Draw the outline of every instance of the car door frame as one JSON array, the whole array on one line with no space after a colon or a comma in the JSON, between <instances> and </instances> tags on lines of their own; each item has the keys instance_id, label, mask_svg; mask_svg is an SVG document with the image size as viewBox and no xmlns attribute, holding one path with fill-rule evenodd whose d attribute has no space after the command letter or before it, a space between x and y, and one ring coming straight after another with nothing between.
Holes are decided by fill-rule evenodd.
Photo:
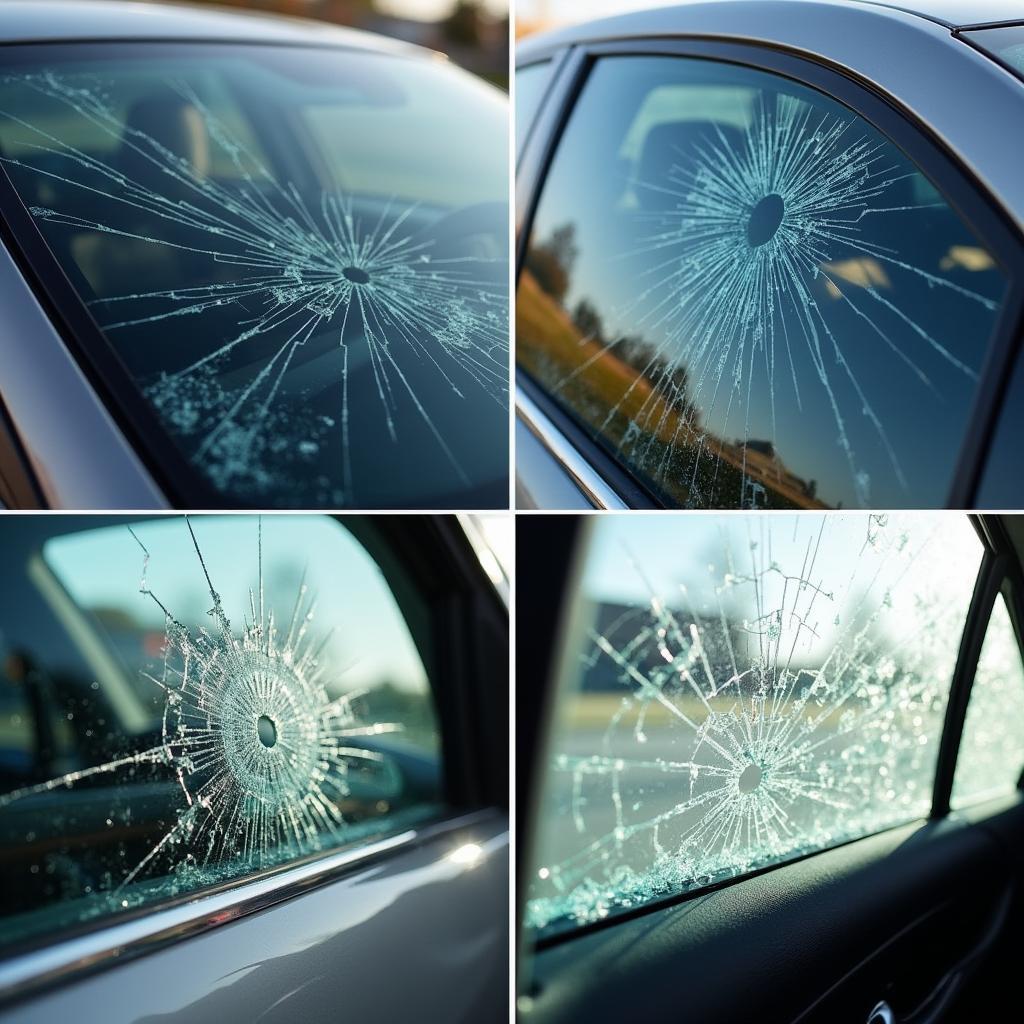
<instances>
[{"instance_id":1,"label":"car door frame","mask_svg":"<svg viewBox=\"0 0 1024 1024\"><path fill-rule=\"evenodd\" d=\"M831 63L825 55L790 51L780 46L718 38L676 36L598 40L531 48L521 66L552 60L552 68L545 93L517 156L515 281L516 293L532 228L547 177L592 68L601 58L618 56L695 58L752 68L795 81L841 103L881 133L933 181L956 214L980 237L1007 278L1007 291L987 347L953 469L945 508L971 508L982 481L987 454L997 431L1001 411L1024 334L1024 274L1014 268L1024 265L1024 236L1010 216L948 144L897 99L866 78ZM583 491L596 507L660 507L660 501L517 364L515 372L517 392L526 398L517 404L517 415L572 478L591 482Z\"/></svg>"}]
</instances>

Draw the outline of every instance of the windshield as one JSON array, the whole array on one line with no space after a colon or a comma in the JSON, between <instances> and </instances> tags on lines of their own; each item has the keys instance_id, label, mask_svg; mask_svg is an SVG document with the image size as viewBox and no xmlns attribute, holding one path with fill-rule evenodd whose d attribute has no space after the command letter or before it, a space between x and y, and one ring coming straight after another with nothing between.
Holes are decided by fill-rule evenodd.
<instances>
[{"instance_id":1,"label":"windshield","mask_svg":"<svg viewBox=\"0 0 1024 1024\"><path fill-rule=\"evenodd\" d=\"M507 106L499 93L443 63L340 50L132 43L97 46L32 47L13 52L0 79L0 158L15 191L100 332L85 321L80 344L104 360L104 382L158 452L173 447L173 461L189 465L217 502L264 507L490 507L507 501Z\"/></svg>"}]
</instances>

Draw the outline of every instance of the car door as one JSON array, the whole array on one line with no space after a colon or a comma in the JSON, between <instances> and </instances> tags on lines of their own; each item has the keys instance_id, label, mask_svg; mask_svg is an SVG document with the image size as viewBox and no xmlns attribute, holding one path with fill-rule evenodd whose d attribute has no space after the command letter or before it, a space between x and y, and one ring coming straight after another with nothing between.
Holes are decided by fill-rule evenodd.
<instances>
[{"instance_id":1,"label":"car door","mask_svg":"<svg viewBox=\"0 0 1024 1024\"><path fill-rule=\"evenodd\" d=\"M600 1019L735 1021L756 1016L763 1021L920 1022L998 1019L1013 1002L1022 919L1019 893L1024 806L1018 784L1024 759L1020 617L1022 527L1019 516L827 515L821 516L523 518L518 525L520 631L531 630L535 654L519 645L520 764L526 767L519 860L520 1020L553 1022Z\"/></svg>"},{"instance_id":2,"label":"car door","mask_svg":"<svg viewBox=\"0 0 1024 1024\"><path fill-rule=\"evenodd\" d=\"M1017 234L974 178L893 100L818 62L752 46L679 39L583 42L554 54L545 97L519 156L517 328L520 434L528 433L519 490L524 506L775 508L970 506L978 484L1018 337L1019 283L1011 269L1020 260Z\"/></svg>"},{"instance_id":3,"label":"car door","mask_svg":"<svg viewBox=\"0 0 1024 1024\"><path fill-rule=\"evenodd\" d=\"M456 1021L499 1014L507 1002L507 609L480 562L481 536L452 517L208 516L186 517L107 516L11 517L0 534L4 570L0 821L4 916L0 1019L217 1020L229 1016L268 1021L355 1014L374 1019L406 1019L426 1000Z\"/></svg>"}]
</instances>

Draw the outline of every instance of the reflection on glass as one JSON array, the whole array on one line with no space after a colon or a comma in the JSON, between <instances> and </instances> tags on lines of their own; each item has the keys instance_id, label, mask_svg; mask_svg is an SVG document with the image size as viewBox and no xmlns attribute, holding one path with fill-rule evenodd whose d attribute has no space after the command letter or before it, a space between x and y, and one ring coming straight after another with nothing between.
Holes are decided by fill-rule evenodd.
<instances>
[{"instance_id":1,"label":"reflection on glass","mask_svg":"<svg viewBox=\"0 0 1024 1024\"><path fill-rule=\"evenodd\" d=\"M539 204L517 296L517 355L521 366L664 502L686 507L924 507L942 505L1005 284L993 260L938 192L898 149L850 110L809 89L765 73L686 59L615 57L597 63L562 138Z\"/></svg>"},{"instance_id":2,"label":"reflection on glass","mask_svg":"<svg viewBox=\"0 0 1024 1024\"><path fill-rule=\"evenodd\" d=\"M845 514L839 515L692 517L605 516L591 524L579 592L566 636L527 921L543 933L558 931L913 820L929 812L938 742L964 622L981 558L981 545L966 516Z\"/></svg>"}]
</instances>

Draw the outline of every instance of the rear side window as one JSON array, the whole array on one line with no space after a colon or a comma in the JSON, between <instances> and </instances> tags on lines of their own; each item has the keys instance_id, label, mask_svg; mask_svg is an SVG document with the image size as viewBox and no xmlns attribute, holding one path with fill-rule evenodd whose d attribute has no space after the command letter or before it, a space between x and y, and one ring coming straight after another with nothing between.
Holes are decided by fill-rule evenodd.
<instances>
[{"instance_id":1,"label":"rear side window","mask_svg":"<svg viewBox=\"0 0 1024 1024\"><path fill-rule=\"evenodd\" d=\"M557 679L556 707L526 920L544 936L819 850L928 815L947 699L983 547L966 517L844 514L677 518L607 515L590 522L581 558L579 593L570 610Z\"/></svg>"},{"instance_id":2,"label":"rear side window","mask_svg":"<svg viewBox=\"0 0 1024 1024\"><path fill-rule=\"evenodd\" d=\"M194 504L252 507L497 507L507 497L508 259L507 104L494 89L437 62L344 51L173 45L107 45L9 51L0 80L0 160L31 220L22 211L24 240L39 251L38 229L102 336L78 313L77 324L106 385L150 442L154 459L174 445L165 469L199 481L217 499Z\"/></svg>"},{"instance_id":3,"label":"rear side window","mask_svg":"<svg viewBox=\"0 0 1024 1024\"><path fill-rule=\"evenodd\" d=\"M5 584L0 593L3 651L0 705L0 821L2 946L17 949L92 921L144 908L326 850L371 840L441 813L440 750L430 680L406 614L421 615L407 592L401 606L377 564L355 534L327 517L128 519L113 527L71 517L11 521L0 545Z\"/></svg>"},{"instance_id":4,"label":"rear side window","mask_svg":"<svg viewBox=\"0 0 1024 1024\"><path fill-rule=\"evenodd\" d=\"M958 807L1015 792L1024 769L1024 672L1019 645L1004 598L1001 593L996 600L980 654L963 730L951 797L951 806Z\"/></svg>"},{"instance_id":5,"label":"rear side window","mask_svg":"<svg viewBox=\"0 0 1024 1024\"><path fill-rule=\"evenodd\" d=\"M518 361L547 394L666 504L691 507L936 507L945 503L979 376L1007 284L992 255L926 175L868 121L819 92L766 72L697 59L623 56L599 59L588 78L544 182L517 290Z\"/></svg>"}]
</instances>

